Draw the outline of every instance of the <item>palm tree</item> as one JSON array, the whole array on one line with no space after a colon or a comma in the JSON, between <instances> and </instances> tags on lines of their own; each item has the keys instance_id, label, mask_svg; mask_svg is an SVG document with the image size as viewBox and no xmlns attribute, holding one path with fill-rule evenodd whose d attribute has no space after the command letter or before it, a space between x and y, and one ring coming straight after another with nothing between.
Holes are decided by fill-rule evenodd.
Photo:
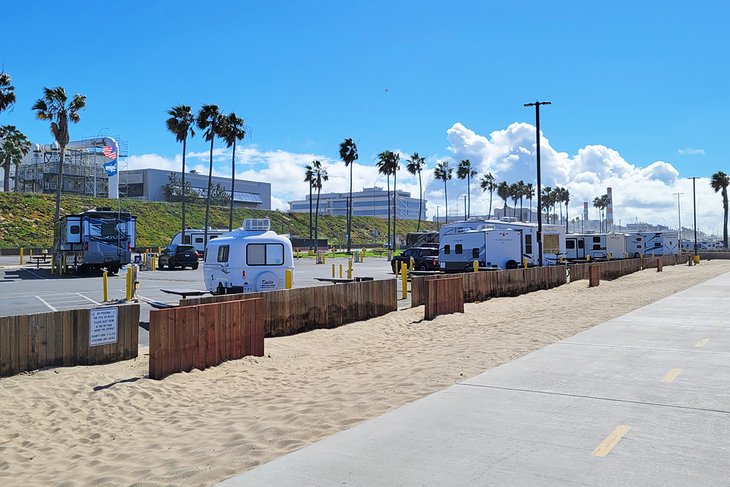
<instances>
[{"instance_id":1,"label":"palm tree","mask_svg":"<svg viewBox=\"0 0 730 487\"><path fill-rule=\"evenodd\" d=\"M516 217L516 210L517 200L519 200L521 196L521 188L519 187L519 183L514 183L509 186L509 193L510 197L513 201L513 217Z\"/></svg>"},{"instance_id":2,"label":"palm tree","mask_svg":"<svg viewBox=\"0 0 730 487\"><path fill-rule=\"evenodd\" d=\"M235 113L231 112L228 116L224 116L221 120L221 137L225 141L228 148L232 148L232 165L231 188L231 193L229 215L229 231L233 230L233 214L235 190L235 166L236 142L244 139L246 134L245 121L243 118L237 117Z\"/></svg>"},{"instance_id":3,"label":"palm tree","mask_svg":"<svg viewBox=\"0 0 730 487\"><path fill-rule=\"evenodd\" d=\"M434 170L434 178L437 180L443 181L444 187L445 213L445 222L448 223L448 209L447 186L447 181L453 179L453 168L450 168L448 160L445 160L438 163L437 164Z\"/></svg>"},{"instance_id":4,"label":"palm tree","mask_svg":"<svg viewBox=\"0 0 730 487\"><path fill-rule=\"evenodd\" d=\"M393 241L393 245L392 249L395 250L397 245L396 220L397 218L397 208L398 210L397 201L397 172L400 168L399 161L400 163L400 155L397 153L392 153L392 164L393 172L392 172L394 180L393 189L393 230L392 235Z\"/></svg>"},{"instance_id":5,"label":"palm tree","mask_svg":"<svg viewBox=\"0 0 730 487\"><path fill-rule=\"evenodd\" d=\"M710 183L712 188L716 193L721 192L723 203L724 218L723 231L723 238L724 248L728 249L728 187L730 184L730 176L723 172L719 171L712 175Z\"/></svg>"},{"instance_id":6,"label":"palm tree","mask_svg":"<svg viewBox=\"0 0 730 487\"><path fill-rule=\"evenodd\" d=\"M20 164L24 156L30 151L31 145L26 136L14 126L9 125L0 127L0 165L4 170L3 191L7 193L9 190L10 172L11 166L15 165L15 192L19 191L18 177Z\"/></svg>"},{"instance_id":7,"label":"palm tree","mask_svg":"<svg viewBox=\"0 0 730 487\"><path fill-rule=\"evenodd\" d=\"M422 216L423 197L422 182L422 171L425 167L425 157L421 157L416 151L410 157L407 162L407 166L406 167L408 172L413 175L418 175L419 183L419 214L417 231L420 231L420 227Z\"/></svg>"},{"instance_id":8,"label":"palm tree","mask_svg":"<svg viewBox=\"0 0 730 487\"><path fill-rule=\"evenodd\" d=\"M191 107L186 105L179 105L173 107L167 112L170 117L166 122L167 129L176 136L176 141L183 144L182 153L182 185L181 189L182 197L182 215L181 228L182 242L185 243L186 221L186 196L185 192L186 186L186 144L188 136L194 137L194 127L195 119Z\"/></svg>"},{"instance_id":9,"label":"palm tree","mask_svg":"<svg viewBox=\"0 0 730 487\"><path fill-rule=\"evenodd\" d=\"M550 210L553 204L553 196L554 198L553 187L547 186L542 189L541 202L546 214L546 223L550 224L550 214L551 216Z\"/></svg>"},{"instance_id":10,"label":"palm tree","mask_svg":"<svg viewBox=\"0 0 730 487\"><path fill-rule=\"evenodd\" d=\"M313 214L313 205L312 194L314 178L314 173L312 165L305 165L305 177L304 181L308 183L309 187L309 250L313 250L312 236L313 228L312 224Z\"/></svg>"},{"instance_id":11,"label":"palm tree","mask_svg":"<svg viewBox=\"0 0 730 487\"><path fill-rule=\"evenodd\" d=\"M532 183L529 183L525 185L525 197L529 202L529 222L531 222L532 206L532 199L534 198L535 194L535 189Z\"/></svg>"},{"instance_id":12,"label":"palm tree","mask_svg":"<svg viewBox=\"0 0 730 487\"><path fill-rule=\"evenodd\" d=\"M317 189L317 198L315 218L315 252L318 252L318 221L319 211L320 195L323 184L323 182L328 180L328 174L326 168L320 161L316 160L312 162L312 186Z\"/></svg>"},{"instance_id":13,"label":"palm tree","mask_svg":"<svg viewBox=\"0 0 730 487\"><path fill-rule=\"evenodd\" d=\"M470 179L478 173L473 169L471 163L469 159L465 159L460 162L457 168L457 177L460 179L467 179L467 218L471 217L470 216Z\"/></svg>"},{"instance_id":14,"label":"palm tree","mask_svg":"<svg viewBox=\"0 0 730 487\"><path fill-rule=\"evenodd\" d=\"M563 187L561 191L562 195L561 201L565 204L565 211L566 229L566 233L568 233L569 211L570 193L568 189Z\"/></svg>"},{"instance_id":15,"label":"palm tree","mask_svg":"<svg viewBox=\"0 0 730 487\"><path fill-rule=\"evenodd\" d=\"M599 210L599 232L603 232L603 210L606 206L607 200L607 195L595 197L593 201L593 206ZM604 197L605 196L605 200Z\"/></svg>"},{"instance_id":16,"label":"palm tree","mask_svg":"<svg viewBox=\"0 0 730 487\"><path fill-rule=\"evenodd\" d=\"M493 192L496 190L497 186L494 176L490 173L486 173L481 179L480 184L482 191L489 191L490 194L488 219L491 218L493 197Z\"/></svg>"},{"instance_id":17,"label":"palm tree","mask_svg":"<svg viewBox=\"0 0 730 487\"><path fill-rule=\"evenodd\" d=\"M15 89L12 84L12 79L9 74L4 72L0 72L0 113L6 110L12 106L16 101Z\"/></svg>"},{"instance_id":18,"label":"palm tree","mask_svg":"<svg viewBox=\"0 0 730 487\"><path fill-rule=\"evenodd\" d=\"M351 236L353 209L352 196L353 178L352 174L354 163L358 158L358 153L356 145L351 138L347 138L339 145L339 154L340 158L345 164L345 166L350 168L350 177L349 194L347 212L347 253L351 251L352 240Z\"/></svg>"},{"instance_id":19,"label":"palm tree","mask_svg":"<svg viewBox=\"0 0 730 487\"><path fill-rule=\"evenodd\" d=\"M51 132L59 146L59 156L55 210L55 223L60 219L60 211L61 195L63 184L63 166L66 147L70 141L69 128L69 122L77 124L80 120L79 111L86 108L86 96L76 93L70 101L63 87L50 88L44 87L43 92L43 97L37 100L31 108L36 111L36 119L50 121ZM54 228L54 237L56 232Z\"/></svg>"},{"instance_id":20,"label":"palm tree","mask_svg":"<svg viewBox=\"0 0 730 487\"><path fill-rule=\"evenodd\" d=\"M497 195L504 201L503 210L503 217L507 217L507 210L506 212L507 205L507 201L510 196L510 185L506 181L502 181L497 187Z\"/></svg>"},{"instance_id":21,"label":"palm tree","mask_svg":"<svg viewBox=\"0 0 730 487\"><path fill-rule=\"evenodd\" d=\"M212 182L213 160L213 147L216 136L221 136L220 132L222 119L218 106L213 104L207 104L202 106L198 113L196 122L199 129L204 131L205 140L210 142L209 170L206 197L206 205L204 235L204 249L207 245L208 241L209 211L210 213L210 198Z\"/></svg>"},{"instance_id":22,"label":"palm tree","mask_svg":"<svg viewBox=\"0 0 730 487\"><path fill-rule=\"evenodd\" d=\"M394 173L394 168L395 154L391 151L385 150L378 155L378 160L376 164L379 173L386 176L387 184L387 197L388 201L387 205L388 217L387 236L388 240L389 254L392 249L391 244L392 244L391 237L391 210L390 187L389 181L390 175Z\"/></svg>"},{"instance_id":23,"label":"palm tree","mask_svg":"<svg viewBox=\"0 0 730 487\"><path fill-rule=\"evenodd\" d=\"M526 186L523 180L519 180L517 184L517 190L520 202L520 221L524 221L523 216L523 199L525 195L525 188Z\"/></svg>"}]
</instances>

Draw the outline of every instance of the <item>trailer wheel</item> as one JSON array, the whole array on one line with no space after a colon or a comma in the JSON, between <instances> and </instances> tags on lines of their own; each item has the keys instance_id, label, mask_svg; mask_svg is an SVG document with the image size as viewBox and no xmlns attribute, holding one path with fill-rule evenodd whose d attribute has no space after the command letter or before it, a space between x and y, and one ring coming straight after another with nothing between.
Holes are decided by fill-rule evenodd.
<instances>
[{"instance_id":1,"label":"trailer wheel","mask_svg":"<svg viewBox=\"0 0 730 487\"><path fill-rule=\"evenodd\" d=\"M508 260L506 264L506 269L516 269L519 267L517 262L514 260Z\"/></svg>"},{"instance_id":2,"label":"trailer wheel","mask_svg":"<svg viewBox=\"0 0 730 487\"><path fill-rule=\"evenodd\" d=\"M635 253L634 254L634 258L640 258L640 254L637 252Z\"/></svg>"},{"instance_id":3,"label":"trailer wheel","mask_svg":"<svg viewBox=\"0 0 730 487\"><path fill-rule=\"evenodd\" d=\"M226 289L223 285L222 283L219 283L216 290L216 295L222 295L226 294Z\"/></svg>"}]
</instances>

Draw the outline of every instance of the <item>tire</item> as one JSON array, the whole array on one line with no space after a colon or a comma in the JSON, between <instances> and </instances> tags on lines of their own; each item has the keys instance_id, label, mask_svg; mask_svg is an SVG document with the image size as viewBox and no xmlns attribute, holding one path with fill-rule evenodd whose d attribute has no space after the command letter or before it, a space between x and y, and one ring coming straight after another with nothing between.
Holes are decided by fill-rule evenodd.
<instances>
[{"instance_id":1,"label":"tire","mask_svg":"<svg viewBox=\"0 0 730 487\"><path fill-rule=\"evenodd\" d=\"M216 290L216 295L222 295L226 294L226 289L219 281L219 283Z\"/></svg>"},{"instance_id":2,"label":"tire","mask_svg":"<svg viewBox=\"0 0 730 487\"><path fill-rule=\"evenodd\" d=\"M197 263L196 263L191 266L192 270L197 270L199 268L199 264Z\"/></svg>"},{"instance_id":3,"label":"tire","mask_svg":"<svg viewBox=\"0 0 730 487\"><path fill-rule=\"evenodd\" d=\"M424 264L420 264L417 268L418 271L427 271L426 265Z\"/></svg>"}]
</instances>

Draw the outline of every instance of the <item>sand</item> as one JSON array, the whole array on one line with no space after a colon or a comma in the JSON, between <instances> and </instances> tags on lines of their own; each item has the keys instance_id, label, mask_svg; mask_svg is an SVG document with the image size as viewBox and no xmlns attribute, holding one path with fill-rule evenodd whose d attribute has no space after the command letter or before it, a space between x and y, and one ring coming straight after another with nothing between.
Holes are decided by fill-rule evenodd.
<instances>
[{"instance_id":1,"label":"sand","mask_svg":"<svg viewBox=\"0 0 730 487\"><path fill-rule=\"evenodd\" d=\"M711 261L695 267L679 266L665 267L663 274L649 269L590 289L586 281L512 298L501 298L466 306L465 313L439 317L431 322L423 322L423 306L330 330L320 330L289 337L266 339L266 357L239 359L205 371L176 374L160 382L146 379L148 349L142 347L139 359L104 366L49 369L0 380L0 485L209 485L326 437L405 403L417 399L564 338L730 270L730 261Z\"/></svg>"}]
</instances>

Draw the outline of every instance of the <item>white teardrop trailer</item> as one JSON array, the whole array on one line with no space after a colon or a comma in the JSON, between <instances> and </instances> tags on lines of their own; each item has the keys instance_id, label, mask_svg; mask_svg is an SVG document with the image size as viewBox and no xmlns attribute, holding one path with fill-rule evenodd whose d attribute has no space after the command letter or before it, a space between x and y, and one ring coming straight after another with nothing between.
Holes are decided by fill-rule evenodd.
<instances>
[{"instance_id":1,"label":"white teardrop trailer","mask_svg":"<svg viewBox=\"0 0 730 487\"><path fill-rule=\"evenodd\" d=\"M245 219L243 227L226 233L208 242L205 253L204 270L205 289L214 294L226 294L246 292L271 291L285 288L286 270L294 271L292 244L289 239L270 230L270 221L266 219Z\"/></svg>"}]
</instances>

